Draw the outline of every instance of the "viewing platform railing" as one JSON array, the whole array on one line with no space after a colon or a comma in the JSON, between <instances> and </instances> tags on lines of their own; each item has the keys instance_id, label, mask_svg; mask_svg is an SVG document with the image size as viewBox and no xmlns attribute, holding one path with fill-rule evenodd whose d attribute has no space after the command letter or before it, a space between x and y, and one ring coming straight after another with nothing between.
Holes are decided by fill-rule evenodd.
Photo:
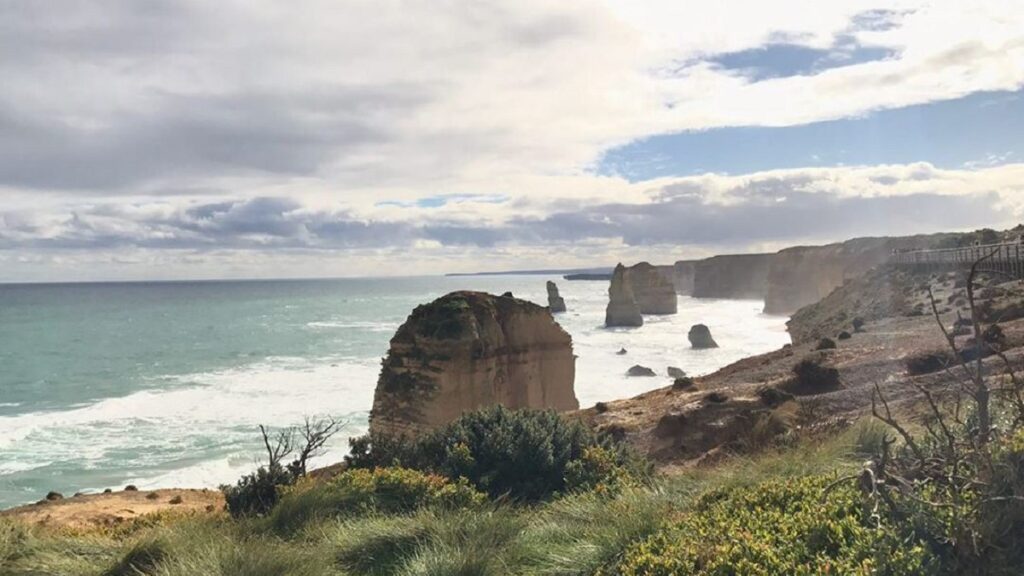
<instances>
[{"instance_id":1,"label":"viewing platform railing","mask_svg":"<svg viewBox=\"0 0 1024 576\"><path fill-rule=\"evenodd\" d=\"M971 267L974 262L985 259L978 267L979 272L994 273L1017 279L1024 279L1024 244L1017 242L986 245L975 245L956 248L927 250L899 251L893 253L889 261L896 265L926 270L945 270Z\"/></svg>"}]
</instances>

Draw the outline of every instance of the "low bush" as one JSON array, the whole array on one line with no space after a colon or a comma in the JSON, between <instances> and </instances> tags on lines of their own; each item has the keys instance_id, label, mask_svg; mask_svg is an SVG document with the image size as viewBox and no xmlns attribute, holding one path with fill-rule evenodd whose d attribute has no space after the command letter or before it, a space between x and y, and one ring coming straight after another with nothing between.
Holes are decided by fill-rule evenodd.
<instances>
[{"instance_id":1,"label":"low bush","mask_svg":"<svg viewBox=\"0 0 1024 576\"><path fill-rule=\"evenodd\" d=\"M692 378L687 376L674 379L672 386L672 390L681 391L691 390L695 388L695 384Z\"/></svg>"},{"instance_id":2,"label":"low bush","mask_svg":"<svg viewBox=\"0 0 1024 576\"><path fill-rule=\"evenodd\" d=\"M932 573L937 565L924 546L874 525L870 510L863 507L860 494L850 486L834 487L826 493L832 478L819 476L787 481L770 481L754 487L713 491L701 497L695 508L669 523L654 535L628 548L614 573L622 576L761 574L861 574L914 575Z\"/></svg>"},{"instance_id":3,"label":"low bush","mask_svg":"<svg viewBox=\"0 0 1024 576\"><path fill-rule=\"evenodd\" d=\"M913 376L934 373L945 369L954 365L954 362L949 353L945 351L931 351L914 354L909 356L904 360L907 374Z\"/></svg>"},{"instance_id":4,"label":"low bush","mask_svg":"<svg viewBox=\"0 0 1024 576\"><path fill-rule=\"evenodd\" d=\"M825 350L834 349L837 347L835 342L831 339L826 337L820 339L815 349L818 350Z\"/></svg>"},{"instance_id":5,"label":"low bush","mask_svg":"<svg viewBox=\"0 0 1024 576\"><path fill-rule=\"evenodd\" d=\"M242 476L234 486L225 485L220 488L224 494L229 513L234 517L251 516L261 516L270 512L280 499L280 487L292 484L296 479L290 470L276 464L268 466L261 466L255 472Z\"/></svg>"},{"instance_id":6,"label":"low bush","mask_svg":"<svg viewBox=\"0 0 1024 576\"><path fill-rule=\"evenodd\" d=\"M570 463L581 460L587 448L604 447L624 473L642 473L645 466L622 445L599 436L581 422L564 418L553 411L523 410L513 411L499 405L463 415L457 420L414 441L379 436L365 437L352 442L352 454L346 459L351 467L366 468L396 465L441 475L453 480L464 478L475 487L493 497L508 496L515 500L532 501L542 500L554 494L579 489L567 477Z\"/></svg>"},{"instance_id":7,"label":"low bush","mask_svg":"<svg viewBox=\"0 0 1024 576\"><path fill-rule=\"evenodd\" d=\"M832 391L841 387L840 376L837 369L824 364L821 358L815 357L810 357L802 360L793 367L793 377L778 386L783 391L795 395L812 395Z\"/></svg>"},{"instance_id":8,"label":"low bush","mask_svg":"<svg viewBox=\"0 0 1024 576\"><path fill-rule=\"evenodd\" d=\"M297 487L286 494L270 516L271 523L277 531L286 533L295 531L302 526L317 520L361 515L372 512L387 513L405 513L424 506L437 506L449 508L461 508L475 506L484 502L485 496L462 480L453 482L443 477L402 468L378 468L373 470L363 469L349 470L326 482Z\"/></svg>"}]
</instances>

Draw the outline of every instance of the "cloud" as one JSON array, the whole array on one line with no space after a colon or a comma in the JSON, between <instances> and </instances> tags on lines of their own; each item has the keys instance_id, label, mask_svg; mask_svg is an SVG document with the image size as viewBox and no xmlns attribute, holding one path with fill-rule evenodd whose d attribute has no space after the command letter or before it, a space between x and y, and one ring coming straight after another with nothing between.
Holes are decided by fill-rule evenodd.
<instances>
[{"instance_id":1,"label":"cloud","mask_svg":"<svg viewBox=\"0 0 1024 576\"><path fill-rule=\"evenodd\" d=\"M229 274L279 260L270 255L308 251L323 259L386 253L424 272L455 262L461 253L478 265L546 259L545 245L558 242L567 258L612 258L635 246L758 244L803 236L830 237L849 221L870 224L886 210L908 210L907 201L882 197L911 195L979 219L993 202L1007 204L1009 165L987 167L991 153L1012 162L1021 154L1014 139L974 153L951 170L932 148L913 158L893 153L852 162L811 145L797 151L803 160L819 153L825 173L783 160L733 169L680 163L671 150L653 154L651 148L629 161L662 165L629 182L598 168L606 151L665 134L709 135L741 127L789 127L862 116L991 91L1020 91L1024 78L1024 3L989 0L960 5L911 0L866 5L859 0L700 3L581 0L553 4L536 0L452 3L231 0L57 0L47 3L13 0L0 4L0 267L9 278L25 258L59 276L68 262L130 261L181 271L199 260L230 252L216 268ZM770 232L755 220L756 211L786 232ZM781 46L798 60L780 67L777 56ZM795 215L825 214L818 229ZM928 211L920 226L936 226L946 221ZM744 54L763 57L733 66L728 61ZM745 175L749 186L711 171ZM840 162L881 166L843 169ZM891 227L915 225L893 217Z\"/></svg>"},{"instance_id":2,"label":"cloud","mask_svg":"<svg viewBox=\"0 0 1024 576\"><path fill-rule=\"evenodd\" d=\"M560 211L556 205L536 216L510 216L490 224L475 217L456 201L449 209L442 205L405 206L414 213L403 219L364 218L344 210L313 209L291 198L271 197L193 203L183 207L157 203L88 205L65 214L56 213L41 217L35 212L0 212L0 247L24 249L69 249L86 250L122 248L209 250L226 248L252 250L275 248L316 251L355 248L412 247L422 240L441 247L556 246L582 242L605 242L637 247L660 245L693 246L718 245L741 246L761 242L842 239L853 235L894 234L970 228L1021 217L1024 165L1013 165L978 171L945 171L923 164L863 168L811 169L768 172L736 177L712 175L660 181L644 192L642 201L598 203ZM621 182L623 189L650 184L631 185Z\"/></svg>"}]
</instances>

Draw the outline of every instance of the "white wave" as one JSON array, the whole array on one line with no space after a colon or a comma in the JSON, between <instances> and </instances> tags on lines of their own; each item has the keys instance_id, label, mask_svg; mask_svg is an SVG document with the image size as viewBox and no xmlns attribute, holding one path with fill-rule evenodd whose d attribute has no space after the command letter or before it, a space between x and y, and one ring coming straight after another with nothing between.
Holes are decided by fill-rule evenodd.
<instances>
[{"instance_id":1,"label":"white wave","mask_svg":"<svg viewBox=\"0 0 1024 576\"><path fill-rule=\"evenodd\" d=\"M248 468L254 453L258 454L256 425L285 426L300 423L305 416L328 415L349 418L355 434L364 428L379 367L376 361L350 362L324 360L315 362L297 358L273 358L266 361L231 370L194 374L178 378L184 385L168 390L148 390L71 409L0 417L0 476L14 474L57 463L80 469L92 469L114 466L129 470L166 469L188 457L216 454L218 459L241 457ZM210 486L204 479L213 478L220 483L233 479L217 461L188 464L183 471L166 472L182 479L194 477L188 484ZM342 448L347 438L344 432L336 438Z\"/></svg>"},{"instance_id":2,"label":"white wave","mask_svg":"<svg viewBox=\"0 0 1024 576\"><path fill-rule=\"evenodd\" d=\"M393 332L397 330L400 325L394 322L347 321L315 321L306 323L306 327L318 329L359 329L374 332Z\"/></svg>"}]
</instances>

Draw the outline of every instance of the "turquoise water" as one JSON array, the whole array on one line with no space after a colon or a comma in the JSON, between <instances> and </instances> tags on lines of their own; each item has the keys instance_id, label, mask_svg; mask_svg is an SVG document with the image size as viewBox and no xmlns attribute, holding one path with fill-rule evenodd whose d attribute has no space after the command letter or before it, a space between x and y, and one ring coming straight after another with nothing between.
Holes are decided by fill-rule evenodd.
<instances>
[{"instance_id":1,"label":"turquoise water","mask_svg":"<svg viewBox=\"0 0 1024 576\"><path fill-rule=\"evenodd\" d=\"M304 416L331 415L347 423L319 464L338 460L346 451L347 437L364 432L380 361L392 335L414 307L456 289L506 292L544 304L546 277L538 276L483 277L41 285L0 285L0 507L37 500L50 489L70 493L136 484L143 488L166 486L203 487L230 481L253 466L261 453L256 425L285 426L300 422ZM582 405L628 396L667 384L667 377L626 379L625 369L638 362L662 372L670 364L699 375L748 355L774 349L787 342L783 318L760 315L761 302L681 299L678 316L650 317L642 329L602 329L607 283L560 281L570 311L557 318L573 337L578 357L576 390ZM722 348L709 351L689 350L685 333L694 322L708 323ZM626 357L614 354L622 346L631 351Z\"/></svg>"}]
</instances>

